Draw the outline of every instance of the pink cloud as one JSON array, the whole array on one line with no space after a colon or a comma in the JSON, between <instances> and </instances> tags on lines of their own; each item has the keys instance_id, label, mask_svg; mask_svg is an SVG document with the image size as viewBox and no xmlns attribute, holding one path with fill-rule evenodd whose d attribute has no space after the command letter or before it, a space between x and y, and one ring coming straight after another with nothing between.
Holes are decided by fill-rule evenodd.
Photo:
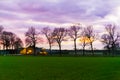
<instances>
[{"instance_id":1,"label":"pink cloud","mask_svg":"<svg viewBox=\"0 0 120 80\"><path fill-rule=\"evenodd\" d=\"M97 29L101 27L100 25L103 23L104 23L105 17L110 14L114 9L115 8L119 6L120 2L120 1L116 0L111 0L107 1L103 0L66 0L1 0L0 3L0 21L1 21L0 25L2 25L4 26L6 30L14 32L20 36L22 38L24 38L24 34L28 28L28 27L35 26L35 28L39 29L42 27L50 25L51 27L55 27L59 25L79 22L81 23L83 22L88 23L92 23L93 25L97 25L95 28ZM96 30L99 32L101 32L101 30ZM95 23L93 23L97 21L99 22ZM100 22L98 21L102 21L102 23ZM30 22L28 21L33 20ZM116 17L118 17L117 15Z\"/></svg>"}]
</instances>

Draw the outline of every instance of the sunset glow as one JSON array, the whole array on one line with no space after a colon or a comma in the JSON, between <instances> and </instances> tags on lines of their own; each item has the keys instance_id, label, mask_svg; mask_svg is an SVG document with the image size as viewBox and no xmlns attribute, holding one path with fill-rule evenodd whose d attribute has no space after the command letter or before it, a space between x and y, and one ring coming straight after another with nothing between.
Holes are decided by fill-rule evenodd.
<instances>
[{"instance_id":1,"label":"sunset glow","mask_svg":"<svg viewBox=\"0 0 120 80\"><path fill-rule=\"evenodd\" d=\"M82 37L79 39L80 43L89 43L94 41L94 39L92 38L89 39L88 37Z\"/></svg>"},{"instance_id":2,"label":"sunset glow","mask_svg":"<svg viewBox=\"0 0 120 80\"><path fill-rule=\"evenodd\" d=\"M50 26L51 28L58 27L63 27L67 28L71 26L72 24L79 23L83 24L84 26L89 25L93 25L97 33L98 31L98 34L101 34L105 32L103 29L105 24L110 23L114 23L118 25L120 24L120 1L116 0L111 0L107 1L101 0L70 0L72 1L66 0L1 0L0 3L0 21L1 21L0 25L4 25L2 26L6 29L4 30L10 31L16 33L24 42L25 37L24 34L27 30L29 27L33 26L38 30L36 31L40 31L41 28L46 26ZM44 46L45 47L47 44L44 45ZM42 45L37 45L40 46ZM71 44L72 46L72 43Z\"/></svg>"}]
</instances>

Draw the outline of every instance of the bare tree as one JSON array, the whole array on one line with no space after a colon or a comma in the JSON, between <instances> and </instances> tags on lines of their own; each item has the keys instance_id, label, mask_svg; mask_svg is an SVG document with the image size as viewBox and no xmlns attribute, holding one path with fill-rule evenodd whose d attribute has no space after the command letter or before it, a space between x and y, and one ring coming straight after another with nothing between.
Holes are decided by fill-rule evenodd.
<instances>
[{"instance_id":1,"label":"bare tree","mask_svg":"<svg viewBox=\"0 0 120 80\"><path fill-rule=\"evenodd\" d=\"M10 38L10 34L9 33L11 32L3 31L1 37L2 42L3 46L3 50L4 49L8 50L10 47L10 41L11 43Z\"/></svg>"},{"instance_id":2,"label":"bare tree","mask_svg":"<svg viewBox=\"0 0 120 80\"><path fill-rule=\"evenodd\" d=\"M54 41L53 34L52 36L53 32L51 28L50 30L50 27L45 27L41 30L42 34L44 34L47 39L49 46L50 54L52 54L51 51L52 45Z\"/></svg>"},{"instance_id":3,"label":"bare tree","mask_svg":"<svg viewBox=\"0 0 120 80\"><path fill-rule=\"evenodd\" d=\"M75 55L77 54L77 44L76 46L77 42L76 44L77 39L80 37L80 30L81 28L79 24L71 26L68 30L68 35L73 39L74 43L74 47Z\"/></svg>"},{"instance_id":4,"label":"bare tree","mask_svg":"<svg viewBox=\"0 0 120 80\"><path fill-rule=\"evenodd\" d=\"M116 30L116 25L109 24L105 26L105 29L107 33L102 35L101 39L102 37L102 40L103 44L104 43L106 47L109 51L109 55L110 54L112 50L112 55L114 56L115 55L115 51L117 46L120 42L120 32L119 34Z\"/></svg>"},{"instance_id":5,"label":"bare tree","mask_svg":"<svg viewBox=\"0 0 120 80\"><path fill-rule=\"evenodd\" d=\"M79 41L80 41L80 44L82 48L83 56L85 55L85 48L89 43L90 42L88 37L86 35L85 30L87 29L83 28L82 29Z\"/></svg>"},{"instance_id":6,"label":"bare tree","mask_svg":"<svg viewBox=\"0 0 120 80\"><path fill-rule=\"evenodd\" d=\"M16 37L14 43L14 48L17 49L22 48L23 47L23 43L22 40L18 37Z\"/></svg>"},{"instance_id":7,"label":"bare tree","mask_svg":"<svg viewBox=\"0 0 120 80\"><path fill-rule=\"evenodd\" d=\"M96 36L92 26L87 26L84 31L85 31L85 36L89 39L89 43L92 51L92 55L94 55L93 43L95 40L95 38Z\"/></svg>"},{"instance_id":8,"label":"bare tree","mask_svg":"<svg viewBox=\"0 0 120 80\"><path fill-rule=\"evenodd\" d=\"M14 50L15 48L16 41L18 41L18 39L17 35L11 32L5 31L3 31L1 35L2 45L3 43L3 49L7 49L6 50L10 49ZM20 38L19 37L19 39L20 39Z\"/></svg>"},{"instance_id":9,"label":"bare tree","mask_svg":"<svg viewBox=\"0 0 120 80\"><path fill-rule=\"evenodd\" d=\"M105 45L104 48L108 50L109 56L111 52L111 50L110 52L111 48L111 43L109 38L110 38L108 34L103 34L101 37L101 42Z\"/></svg>"},{"instance_id":10,"label":"bare tree","mask_svg":"<svg viewBox=\"0 0 120 80\"><path fill-rule=\"evenodd\" d=\"M65 38L67 34L67 30L64 28L55 28L52 35L53 35L54 40L56 41L59 47L60 56L61 54L62 56L61 45L62 41L65 41Z\"/></svg>"},{"instance_id":11,"label":"bare tree","mask_svg":"<svg viewBox=\"0 0 120 80\"><path fill-rule=\"evenodd\" d=\"M32 46L34 50L34 55L36 55L36 45L38 38L38 34L35 28L34 27L30 27L26 33L25 34L26 38L26 42L28 46Z\"/></svg>"},{"instance_id":12,"label":"bare tree","mask_svg":"<svg viewBox=\"0 0 120 80\"><path fill-rule=\"evenodd\" d=\"M4 27L1 25L0 28L0 44L2 44L2 39L1 38Z\"/></svg>"},{"instance_id":13,"label":"bare tree","mask_svg":"<svg viewBox=\"0 0 120 80\"><path fill-rule=\"evenodd\" d=\"M19 42L19 45L20 44L24 44L20 41L19 40L21 39L17 37L17 35L12 32L4 31L2 30L4 29L3 26L0 26L0 40L1 40L0 44L4 45L3 46L4 51L6 48L6 50L11 49L13 50L17 48L15 46L20 46L17 44L15 44ZM19 48L21 47L17 47ZM22 48L22 45L21 46Z\"/></svg>"},{"instance_id":14,"label":"bare tree","mask_svg":"<svg viewBox=\"0 0 120 80\"><path fill-rule=\"evenodd\" d=\"M14 48L16 52L14 53L18 53L19 52L19 48L22 48L23 47L23 43L21 39L18 37L16 37L14 41Z\"/></svg>"},{"instance_id":15,"label":"bare tree","mask_svg":"<svg viewBox=\"0 0 120 80\"><path fill-rule=\"evenodd\" d=\"M6 31L3 31L1 35L2 45L3 43L3 49L5 50L6 48L7 52L9 52L8 49L12 49L12 53L14 53L14 43L16 35L14 33Z\"/></svg>"},{"instance_id":16,"label":"bare tree","mask_svg":"<svg viewBox=\"0 0 120 80\"><path fill-rule=\"evenodd\" d=\"M13 50L14 49L14 45L15 39L17 36L17 35L11 32L8 32L9 40L10 44L10 48Z\"/></svg>"}]
</instances>

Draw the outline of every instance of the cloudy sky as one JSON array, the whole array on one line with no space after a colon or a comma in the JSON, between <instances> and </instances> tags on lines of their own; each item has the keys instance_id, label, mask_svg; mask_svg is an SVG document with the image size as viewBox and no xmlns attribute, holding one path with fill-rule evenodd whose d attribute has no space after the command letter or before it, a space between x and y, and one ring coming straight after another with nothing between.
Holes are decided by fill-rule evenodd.
<instances>
[{"instance_id":1,"label":"cloudy sky","mask_svg":"<svg viewBox=\"0 0 120 80\"><path fill-rule=\"evenodd\" d=\"M103 24L107 23L112 22L118 25L119 25L120 21L120 0L0 0L0 25L4 25L3 26L7 31L11 31L17 34L19 37L24 38L24 34L27 30L29 27L33 26L37 29L40 29L40 27L43 27L48 25L52 27L54 26L56 27L61 26L65 26L70 24L81 23L87 25L94 25L94 29L97 31L102 33L104 28ZM97 43L93 43L97 46L101 45L100 42L95 42ZM72 45L69 43L68 43L64 46Z\"/></svg>"}]
</instances>

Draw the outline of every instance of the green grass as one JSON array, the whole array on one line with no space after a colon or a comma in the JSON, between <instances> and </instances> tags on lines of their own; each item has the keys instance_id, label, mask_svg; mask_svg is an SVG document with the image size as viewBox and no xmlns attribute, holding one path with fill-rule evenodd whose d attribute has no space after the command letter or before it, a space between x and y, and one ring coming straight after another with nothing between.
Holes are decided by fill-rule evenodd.
<instances>
[{"instance_id":1,"label":"green grass","mask_svg":"<svg viewBox=\"0 0 120 80\"><path fill-rule=\"evenodd\" d=\"M120 80L120 57L42 57L24 56L0 56L0 80Z\"/></svg>"}]
</instances>

